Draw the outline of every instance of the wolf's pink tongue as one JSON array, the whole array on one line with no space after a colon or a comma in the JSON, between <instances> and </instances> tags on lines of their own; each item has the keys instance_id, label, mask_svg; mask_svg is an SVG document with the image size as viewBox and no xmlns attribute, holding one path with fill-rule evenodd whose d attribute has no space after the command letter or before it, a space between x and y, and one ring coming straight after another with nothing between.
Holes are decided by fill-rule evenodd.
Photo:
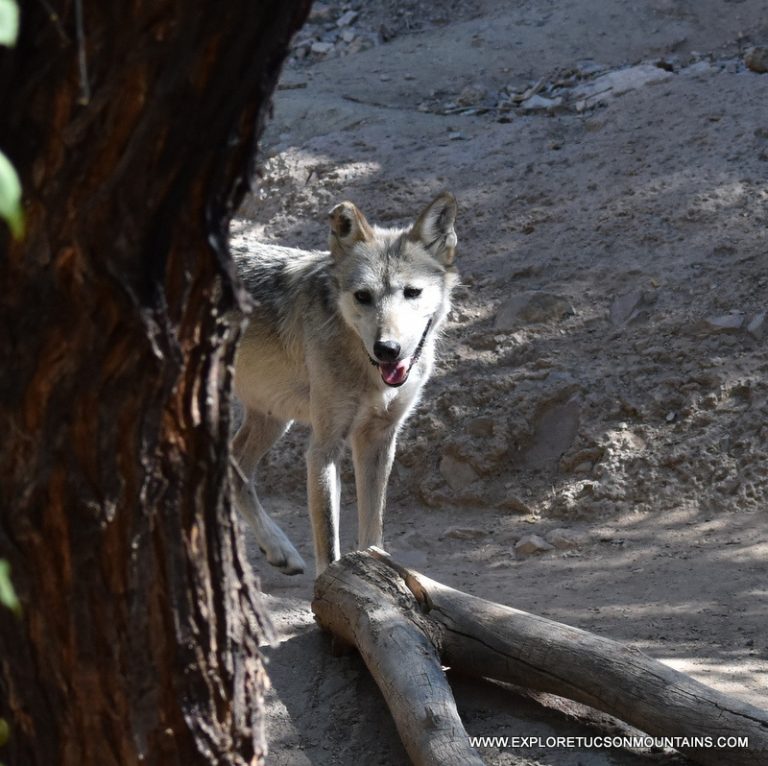
<instances>
[{"instance_id":1,"label":"wolf's pink tongue","mask_svg":"<svg viewBox=\"0 0 768 766\"><path fill-rule=\"evenodd\" d=\"M389 385L394 386L402 384L406 379L408 371L408 360L403 360L395 364L380 364L380 371L383 381Z\"/></svg>"}]
</instances>

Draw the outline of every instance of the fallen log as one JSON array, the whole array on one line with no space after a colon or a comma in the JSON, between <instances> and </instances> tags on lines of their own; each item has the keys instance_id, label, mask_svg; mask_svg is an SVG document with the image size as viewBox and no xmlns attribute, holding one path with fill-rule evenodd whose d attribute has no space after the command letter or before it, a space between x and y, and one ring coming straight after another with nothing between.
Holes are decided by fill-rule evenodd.
<instances>
[{"instance_id":1,"label":"fallen log","mask_svg":"<svg viewBox=\"0 0 768 766\"><path fill-rule=\"evenodd\" d=\"M582 630L458 591L394 562L385 552L374 548L349 554L329 567L316 581L312 608L320 625L342 641L357 648L385 698L407 752L415 766L482 766L479 754L471 747L443 670L444 665L468 675L498 680L565 697L612 715L654 737L683 738L679 750L693 762L706 765L757 766L768 763L768 713L704 685L633 648ZM726 750L708 745L722 737L748 738L748 746Z\"/></svg>"}]
</instances>

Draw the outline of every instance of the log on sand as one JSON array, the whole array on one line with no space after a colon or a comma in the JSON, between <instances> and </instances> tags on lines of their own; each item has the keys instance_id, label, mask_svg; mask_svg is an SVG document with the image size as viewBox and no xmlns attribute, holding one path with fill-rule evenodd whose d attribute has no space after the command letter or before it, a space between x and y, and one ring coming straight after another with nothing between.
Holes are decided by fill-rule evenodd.
<instances>
[{"instance_id":1,"label":"log on sand","mask_svg":"<svg viewBox=\"0 0 768 766\"><path fill-rule=\"evenodd\" d=\"M349 554L333 564L317 579L312 607L319 625L345 643L357 648L384 696L408 754L416 766L479 766L483 763L477 751L471 747L442 667L446 665L464 674L503 681L568 698L611 715L655 737L686 738L692 746L677 748L695 763L740 766L768 764L768 712L717 691L643 654L639 650L573 627L457 591L394 562L386 553L375 548ZM709 738L715 741L721 737L748 738L748 746L730 749L695 746Z\"/></svg>"}]
</instances>

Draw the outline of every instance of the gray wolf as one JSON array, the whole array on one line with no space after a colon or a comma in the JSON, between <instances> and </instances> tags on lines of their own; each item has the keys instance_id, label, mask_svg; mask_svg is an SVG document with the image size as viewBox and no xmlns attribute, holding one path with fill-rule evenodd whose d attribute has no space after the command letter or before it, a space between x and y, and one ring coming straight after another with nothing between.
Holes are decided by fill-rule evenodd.
<instances>
[{"instance_id":1,"label":"gray wolf","mask_svg":"<svg viewBox=\"0 0 768 766\"><path fill-rule=\"evenodd\" d=\"M242 281L255 304L235 357L235 392L244 409L244 419L232 443L234 502L250 524L267 561L289 575L304 570L305 563L280 527L267 514L257 496L253 478L258 462L294 420L312 426L306 458L308 503L318 574L340 556L339 525L340 483L339 464L347 444L351 447L355 476L358 517L358 547L382 546L382 526L386 488L395 452L397 434L415 404L433 368L436 335L450 308L450 292L458 280L455 262L457 239L454 226L458 206L450 192L438 195L407 229L372 227L354 204L344 201L330 211L330 252L313 252L262 244L234 257Z\"/></svg>"}]
</instances>

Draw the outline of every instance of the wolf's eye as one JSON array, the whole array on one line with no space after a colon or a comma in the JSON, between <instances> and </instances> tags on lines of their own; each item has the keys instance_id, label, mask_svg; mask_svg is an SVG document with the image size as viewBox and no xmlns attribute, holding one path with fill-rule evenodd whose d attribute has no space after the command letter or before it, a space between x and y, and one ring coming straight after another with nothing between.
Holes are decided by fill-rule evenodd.
<instances>
[{"instance_id":1,"label":"wolf's eye","mask_svg":"<svg viewBox=\"0 0 768 766\"><path fill-rule=\"evenodd\" d=\"M407 299L414 299L419 297L422 292L422 288L410 287L404 287L404 297Z\"/></svg>"},{"instance_id":2,"label":"wolf's eye","mask_svg":"<svg viewBox=\"0 0 768 766\"><path fill-rule=\"evenodd\" d=\"M354 293L354 297L357 302L362 305L370 305L372 302L372 295L370 291L366 290L359 290Z\"/></svg>"}]
</instances>

